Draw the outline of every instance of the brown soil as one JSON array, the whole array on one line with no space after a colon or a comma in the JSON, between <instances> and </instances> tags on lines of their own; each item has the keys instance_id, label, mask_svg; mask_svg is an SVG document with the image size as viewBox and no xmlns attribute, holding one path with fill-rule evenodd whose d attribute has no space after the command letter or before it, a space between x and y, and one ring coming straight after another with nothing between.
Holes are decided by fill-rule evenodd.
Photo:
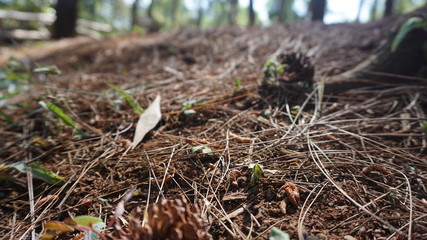
<instances>
[{"instance_id":1,"label":"brown soil","mask_svg":"<svg viewBox=\"0 0 427 240\"><path fill-rule=\"evenodd\" d=\"M25 109L4 109L16 120L13 126L3 127L0 131L0 157L5 164L30 158L67 179L63 185L53 186L35 179L33 184L36 203L50 194L60 197L36 208L34 227L39 233L45 220L62 220L70 216L91 215L107 219L126 190L136 186L141 192L125 205L128 211L156 200L158 196L172 198L183 195L199 206L213 239L266 239L272 226L290 234L293 240L303 233L306 239L341 239L345 236L360 239L405 239L427 239L427 193L426 184L427 176L426 139L420 128L426 120L427 98L426 86L396 85L381 84L333 95L324 95L321 102L317 91L303 95L304 102L298 115L289 112L293 105L277 104L258 94L263 75L262 66L272 56L285 52L301 52L310 58L316 70L315 80L347 71L372 54L393 25L384 20L368 25L351 24L329 25L298 23L268 28L223 28L208 30L184 30L142 36L136 35L98 41L82 38L45 43L36 47L1 49L3 64L9 55L30 59L32 64L56 64L63 72L64 76L49 76L45 82L35 83L32 91L11 101L29 100L30 107ZM28 236L31 223L26 176L13 172L16 179L0 186L0 235L8 240ZM157 94L161 95L162 121L135 150L126 151L133 137L134 125L138 117L126 102L103 82L115 84L132 92L142 106L147 107ZM40 108L34 98L42 96L59 104L88 135L82 139L74 139L72 132L46 111L34 111ZM266 171L262 182L250 186L251 170L247 167L252 163L261 164ZM182 102L202 98L206 102L192 115L182 114ZM296 206L283 192L283 184L294 183L300 191L300 200ZM204 143L213 150L212 154L192 153L191 149ZM237 169L242 175L238 185L232 184L229 173ZM50 141L50 145L42 148L30 140L37 136ZM154 179L159 180L171 176L160 191ZM236 90L233 85L236 79L241 79L242 89Z\"/></svg>"}]
</instances>

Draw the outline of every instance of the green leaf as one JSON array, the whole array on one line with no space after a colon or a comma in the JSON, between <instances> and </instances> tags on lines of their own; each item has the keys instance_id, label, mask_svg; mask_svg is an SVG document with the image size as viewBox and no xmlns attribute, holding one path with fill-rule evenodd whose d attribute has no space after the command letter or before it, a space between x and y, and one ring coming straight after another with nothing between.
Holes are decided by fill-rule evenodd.
<instances>
[{"instance_id":1,"label":"green leaf","mask_svg":"<svg viewBox=\"0 0 427 240\"><path fill-rule=\"evenodd\" d=\"M103 222L99 222L92 225L92 229L98 232L102 231L106 226L107 225ZM96 233L92 231L89 231L85 233L85 236L87 236L89 240L98 240L99 238L99 237Z\"/></svg>"},{"instance_id":2,"label":"green leaf","mask_svg":"<svg viewBox=\"0 0 427 240\"><path fill-rule=\"evenodd\" d=\"M183 114L184 113L186 115L191 115L196 113L196 111L191 109L187 110L184 110Z\"/></svg>"},{"instance_id":3,"label":"green leaf","mask_svg":"<svg viewBox=\"0 0 427 240\"><path fill-rule=\"evenodd\" d=\"M32 71L35 73L43 73L48 74L61 75L62 73L56 65L52 65L48 66L44 66L36 68Z\"/></svg>"},{"instance_id":4,"label":"green leaf","mask_svg":"<svg viewBox=\"0 0 427 240\"><path fill-rule=\"evenodd\" d=\"M407 35L410 32L415 29L422 28L426 28L427 26L427 21L425 20L421 17L411 17L403 23L399 30L398 34L396 36L393 40L391 47L391 52L395 52L397 49L399 45Z\"/></svg>"},{"instance_id":5,"label":"green leaf","mask_svg":"<svg viewBox=\"0 0 427 240\"><path fill-rule=\"evenodd\" d=\"M421 131L425 134L427 135L427 122L424 122L421 128Z\"/></svg>"},{"instance_id":6,"label":"green leaf","mask_svg":"<svg viewBox=\"0 0 427 240\"><path fill-rule=\"evenodd\" d=\"M256 163L255 163L252 168L252 172L250 184L252 185L257 183L260 182L262 175L263 177L264 172L262 166ZM251 168L251 165L248 167Z\"/></svg>"},{"instance_id":7,"label":"green leaf","mask_svg":"<svg viewBox=\"0 0 427 240\"><path fill-rule=\"evenodd\" d=\"M240 78L236 78L234 82L234 89L237 90L241 88L241 82Z\"/></svg>"},{"instance_id":8,"label":"green leaf","mask_svg":"<svg viewBox=\"0 0 427 240\"><path fill-rule=\"evenodd\" d=\"M288 234L274 227L271 230L269 237L269 240L290 240L290 238Z\"/></svg>"},{"instance_id":9,"label":"green leaf","mask_svg":"<svg viewBox=\"0 0 427 240\"><path fill-rule=\"evenodd\" d=\"M62 222L58 221L47 221L44 225L44 229L48 231L51 230L53 230L61 233L70 232L74 231L74 229L68 225Z\"/></svg>"},{"instance_id":10,"label":"green leaf","mask_svg":"<svg viewBox=\"0 0 427 240\"><path fill-rule=\"evenodd\" d=\"M145 111L133 97L126 91L114 85L107 82L104 83L115 90L130 104L136 114L140 115Z\"/></svg>"},{"instance_id":11,"label":"green leaf","mask_svg":"<svg viewBox=\"0 0 427 240\"><path fill-rule=\"evenodd\" d=\"M22 162L18 162L10 165L9 166L14 168L20 172L22 173L26 173L27 169L27 167L30 167L32 175L36 178L44 181L50 184L54 184L64 179L51 171L50 171L40 166L40 164L36 163L31 163L28 165L26 163Z\"/></svg>"},{"instance_id":12,"label":"green leaf","mask_svg":"<svg viewBox=\"0 0 427 240\"><path fill-rule=\"evenodd\" d=\"M68 114L64 113L62 109L55 105L56 104L50 103L46 104L45 102L41 101L40 100L39 104L50 111L56 116L62 120L64 124L65 124L75 130L76 130L78 136L82 137L84 134L82 130L78 128L77 128L72 119Z\"/></svg>"},{"instance_id":13,"label":"green leaf","mask_svg":"<svg viewBox=\"0 0 427 240\"><path fill-rule=\"evenodd\" d=\"M91 216L87 216L86 215L82 216L78 216L73 219L78 225L86 226L87 227L91 227L95 224L99 223L103 223L103 222L100 218Z\"/></svg>"},{"instance_id":14,"label":"green leaf","mask_svg":"<svg viewBox=\"0 0 427 240\"><path fill-rule=\"evenodd\" d=\"M191 150L192 153L196 153L199 152L197 153L209 154L213 153L213 150L210 148L204 145L198 145L200 146L193 147Z\"/></svg>"}]
</instances>

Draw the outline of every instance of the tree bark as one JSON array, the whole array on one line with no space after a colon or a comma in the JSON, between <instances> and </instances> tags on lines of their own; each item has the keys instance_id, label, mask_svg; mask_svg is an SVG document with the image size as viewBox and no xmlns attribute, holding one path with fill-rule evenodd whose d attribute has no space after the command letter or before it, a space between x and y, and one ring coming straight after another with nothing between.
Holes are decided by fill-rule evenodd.
<instances>
[{"instance_id":1,"label":"tree bark","mask_svg":"<svg viewBox=\"0 0 427 240\"><path fill-rule=\"evenodd\" d=\"M172 26L175 27L177 26L177 21L176 17L179 5L180 5L180 0L173 0L172 3L172 9L171 16Z\"/></svg>"},{"instance_id":2,"label":"tree bark","mask_svg":"<svg viewBox=\"0 0 427 240\"><path fill-rule=\"evenodd\" d=\"M318 21L323 22L323 20L326 8L327 1L325 0L311 0L309 7L311 11L310 11L312 15L311 16L311 21Z\"/></svg>"},{"instance_id":3,"label":"tree bark","mask_svg":"<svg viewBox=\"0 0 427 240\"><path fill-rule=\"evenodd\" d=\"M376 16L378 3L378 0L374 0L371 10L371 11L370 15L371 14L370 18L372 18L369 20L373 21L376 20Z\"/></svg>"},{"instance_id":4,"label":"tree bark","mask_svg":"<svg viewBox=\"0 0 427 240\"><path fill-rule=\"evenodd\" d=\"M357 14L356 19L355 21L358 22L360 22L360 16L362 8L364 4L364 0L360 0Z\"/></svg>"},{"instance_id":5,"label":"tree bark","mask_svg":"<svg viewBox=\"0 0 427 240\"><path fill-rule=\"evenodd\" d=\"M230 0L230 9L229 20L229 24L232 26L236 25L236 21L237 11L238 0Z\"/></svg>"},{"instance_id":6,"label":"tree bark","mask_svg":"<svg viewBox=\"0 0 427 240\"><path fill-rule=\"evenodd\" d=\"M131 29L135 26L139 26L140 24L138 13L139 10L140 0L134 0L134 2L131 9Z\"/></svg>"},{"instance_id":7,"label":"tree bark","mask_svg":"<svg viewBox=\"0 0 427 240\"><path fill-rule=\"evenodd\" d=\"M203 12L202 1L204 0L199 0L198 3L198 12L196 21L196 25L199 29L200 28L203 20L203 14L204 10Z\"/></svg>"},{"instance_id":8,"label":"tree bark","mask_svg":"<svg viewBox=\"0 0 427 240\"><path fill-rule=\"evenodd\" d=\"M55 7L56 13L56 19L54 23L53 29L53 33L52 38L57 39L71 37L75 36L75 32L77 19L77 8L78 0L58 0Z\"/></svg>"},{"instance_id":9,"label":"tree bark","mask_svg":"<svg viewBox=\"0 0 427 240\"><path fill-rule=\"evenodd\" d=\"M427 85L427 68L426 70L427 62L424 47L427 42L427 32L422 28L416 28L406 34L395 51L391 51L391 46L395 38L398 33L399 27L403 23L408 19L415 16L419 17L427 11L427 4L425 6L409 14L397 21L396 25L392 28L397 30L389 35L385 42L381 45L376 54L371 56L351 70L336 76L332 76L327 82L325 86L325 92L330 93L336 93L341 92L355 88L384 84L393 84L395 85L404 84ZM342 79L350 79L347 81L342 81Z\"/></svg>"},{"instance_id":10,"label":"tree bark","mask_svg":"<svg viewBox=\"0 0 427 240\"><path fill-rule=\"evenodd\" d=\"M249 3L249 26L254 26L255 24L255 14L253 6L253 0L250 0Z\"/></svg>"},{"instance_id":11,"label":"tree bark","mask_svg":"<svg viewBox=\"0 0 427 240\"><path fill-rule=\"evenodd\" d=\"M394 4L394 0L386 0L384 13L384 17L391 16L393 13Z\"/></svg>"},{"instance_id":12,"label":"tree bark","mask_svg":"<svg viewBox=\"0 0 427 240\"><path fill-rule=\"evenodd\" d=\"M281 23L285 22L285 12L286 0L279 0L278 18L278 21Z\"/></svg>"}]
</instances>

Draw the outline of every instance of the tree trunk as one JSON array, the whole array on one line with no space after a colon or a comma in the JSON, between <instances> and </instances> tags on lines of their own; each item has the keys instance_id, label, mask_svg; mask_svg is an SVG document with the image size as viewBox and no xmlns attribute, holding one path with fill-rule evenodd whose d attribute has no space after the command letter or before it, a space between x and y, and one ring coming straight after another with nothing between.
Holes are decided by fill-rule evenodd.
<instances>
[{"instance_id":1,"label":"tree trunk","mask_svg":"<svg viewBox=\"0 0 427 240\"><path fill-rule=\"evenodd\" d=\"M384 13L384 17L391 16L393 12L394 4L394 0L386 0Z\"/></svg>"},{"instance_id":2,"label":"tree trunk","mask_svg":"<svg viewBox=\"0 0 427 240\"><path fill-rule=\"evenodd\" d=\"M249 3L249 26L254 26L255 24L255 14L253 6L253 0L250 0Z\"/></svg>"},{"instance_id":3,"label":"tree trunk","mask_svg":"<svg viewBox=\"0 0 427 240\"><path fill-rule=\"evenodd\" d=\"M362 8L364 4L364 0L358 0L360 1L359 4L358 11L357 13L356 20L354 21L359 22L360 22L360 16Z\"/></svg>"},{"instance_id":4,"label":"tree trunk","mask_svg":"<svg viewBox=\"0 0 427 240\"><path fill-rule=\"evenodd\" d=\"M153 17L152 13L155 0L151 0L151 2L148 8L147 13L148 18L152 21L153 21Z\"/></svg>"},{"instance_id":5,"label":"tree trunk","mask_svg":"<svg viewBox=\"0 0 427 240\"><path fill-rule=\"evenodd\" d=\"M229 24L232 26L236 25L236 21L237 11L238 0L230 0L230 9L229 20Z\"/></svg>"},{"instance_id":6,"label":"tree trunk","mask_svg":"<svg viewBox=\"0 0 427 240\"><path fill-rule=\"evenodd\" d=\"M172 3L172 9L171 16L172 26L175 27L177 26L177 21L176 17L178 9L178 7L180 4L180 0L173 0Z\"/></svg>"},{"instance_id":7,"label":"tree trunk","mask_svg":"<svg viewBox=\"0 0 427 240\"><path fill-rule=\"evenodd\" d=\"M355 88L381 84L407 84L426 85L427 71L427 60L424 54L424 47L427 42L427 32L422 28L416 28L406 34L395 51L391 51L391 46L398 32L392 33L381 46L377 53L364 61L351 70L336 76L331 77L325 87L325 92L332 93L341 92ZM404 20L414 16L418 16L427 11L427 4L425 6L405 16ZM402 24L402 21L398 21L397 25L392 28L401 29L397 27ZM343 83L342 79L351 79ZM364 81L359 80L364 78Z\"/></svg>"},{"instance_id":8,"label":"tree trunk","mask_svg":"<svg viewBox=\"0 0 427 240\"><path fill-rule=\"evenodd\" d=\"M198 12L196 21L196 25L199 29L200 28L203 20L203 11L204 13L202 3L203 0L199 0L198 3Z\"/></svg>"},{"instance_id":9,"label":"tree trunk","mask_svg":"<svg viewBox=\"0 0 427 240\"><path fill-rule=\"evenodd\" d=\"M286 0L279 0L278 18L278 21L281 23L285 22L285 12Z\"/></svg>"},{"instance_id":10,"label":"tree trunk","mask_svg":"<svg viewBox=\"0 0 427 240\"><path fill-rule=\"evenodd\" d=\"M77 18L77 8L78 0L58 0L55 7L56 13L56 19L53 26L53 38L56 39L71 37L75 35L76 24Z\"/></svg>"},{"instance_id":11,"label":"tree trunk","mask_svg":"<svg viewBox=\"0 0 427 240\"><path fill-rule=\"evenodd\" d=\"M374 0L371 10L371 11L370 15L371 14L370 18L372 18L369 20L373 21L376 20L376 16L378 3L378 0Z\"/></svg>"},{"instance_id":12,"label":"tree trunk","mask_svg":"<svg viewBox=\"0 0 427 240\"><path fill-rule=\"evenodd\" d=\"M140 0L134 0L134 2L131 9L131 29L135 26L139 26L140 24L138 13L139 10Z\"/></svg>"},{"instance_id":13,"label":"tree trunk","mask_svg":"<svg viewBox=\"0 0 427 240\"><path fill-rule=\"evenodd\" d=\"M324 15L325 13L327 0L311 0L309 7L311 11L310 11L312 15L311 16L311 20L314 21L318 21L323 22Z\"/></svg>"}]
</instances>

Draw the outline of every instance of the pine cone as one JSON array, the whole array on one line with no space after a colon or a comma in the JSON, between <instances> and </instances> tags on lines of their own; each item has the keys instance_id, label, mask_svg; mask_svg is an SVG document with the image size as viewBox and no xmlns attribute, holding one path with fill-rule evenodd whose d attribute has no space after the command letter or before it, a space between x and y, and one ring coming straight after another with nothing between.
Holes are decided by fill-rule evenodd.
<instances>
[{"instance_id":1,"label":"pine cone","mask_svg":"<svg viewBox=\"0 0 427 240\"><path fill-rule=\"evenodd\" d=\"M191 240L208 239L208 234L205 229L205 224L203 219L197 206L187 202L185 198L183 197L172 200L161 199L158 203L150 204L146 212L142 211L139 207L132 212L129 218L129 226L126 230L116 227L116 229L112 236L108 236L108 239L115 240L164 240L168 239L173 240ZM145 220L145 224L141 225L141 219L143 216Z\"/></svg>"},{"instance_id":2,"label":"pine cone","mask_svg":"<svg viewBox=\"0 0 427 240\"><path fill-rule=\"evenodd\" d=\"M314 67L311 63L309 58L301 53L292 52L288 54L281 54L277 57L277 61L270 61L265 65L264 72L264 80L259 90L259 93L274 105L282 105L287 102L291 105L301 105L304 101L307 95L312 89L314 81L313 82L314 72Z\"/></svg>"}]
</instances>

